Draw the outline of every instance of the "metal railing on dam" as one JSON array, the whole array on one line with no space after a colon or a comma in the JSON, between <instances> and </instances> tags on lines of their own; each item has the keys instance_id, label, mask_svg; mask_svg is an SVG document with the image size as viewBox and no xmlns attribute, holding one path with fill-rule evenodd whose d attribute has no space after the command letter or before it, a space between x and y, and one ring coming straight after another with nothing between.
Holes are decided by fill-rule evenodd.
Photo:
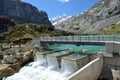
<instances>
[{"instance_id":1,"label":"metal railing on dam","mask_svg":"<svg viewBox=\"0 0 120 80\"><path fill-rule=\"evenodd\" d=\"M111 42L115 41L120 42L120 35L91 35L87 36L57 36L45 37L41 37L34 39L34 42L38 42L38 41L42 43L70 43L85 44L103 44L103 45L107 42Z\"/></svg>"},{"instance_id":2,"label":"metal railing on dam","mask_svg":"<svg viewBox=\"0 0 120 80\"><path fill-rule=\"evenodd\" d=\"M120 35L98 35L96 36L59 36L45 37L36 38L39 39L41 41L64 41L69 42L70 41L74 42L79 41L87 41L88 42L95 41L99 42L100 41L120 41Z\"/></svg>"}]
</instances>

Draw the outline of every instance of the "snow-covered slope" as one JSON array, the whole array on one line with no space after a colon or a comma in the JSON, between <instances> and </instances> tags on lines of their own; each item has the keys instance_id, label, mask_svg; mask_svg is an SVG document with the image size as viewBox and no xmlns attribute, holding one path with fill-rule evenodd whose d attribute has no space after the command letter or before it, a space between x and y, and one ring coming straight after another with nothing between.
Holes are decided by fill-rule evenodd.
<instances>
[{"instance_id":1,"label":"snow-covered slope","mask_svg":"<svg viewBox=\"0 0 120 80\"><path fill-rule=\"evenodd\" d=\"M50 20L53 25L59 24L59 23L64 21L72 17L73 16L70 16L66 14L65 14L61 16L57 16L51 19Z\"/></svg>"}]
</instances>

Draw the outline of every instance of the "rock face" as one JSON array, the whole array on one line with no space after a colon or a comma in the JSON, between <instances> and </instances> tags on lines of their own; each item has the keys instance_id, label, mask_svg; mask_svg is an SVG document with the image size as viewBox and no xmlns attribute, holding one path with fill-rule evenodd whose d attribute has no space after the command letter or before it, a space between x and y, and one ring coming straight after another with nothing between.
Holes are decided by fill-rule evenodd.
<instances>
[{"instance_id":1,"label":"rock face","mask_svg":"<svg viewBox=\"0 0 120 80\"><path fill-rule=\"evenodd\" d=\"M101 30L101 29L111 26L113 24L115 24L119 22L120 20L120 0L101 0L101 1L94 5L93 7L86 11L78 15L74 16L71 18L67 19L67 20L55 25L55 27L60 27L61 30L65 30L66 31L75 33L80 34L94 34Z\"/></svg>"},{"instance_id":2,"label":"rock face","mask_svg":"<svg viewBox=\"0 0 120 80\"><path fill-rule=\"evenodd\" d=\"M6 31L7 28L13 26L15 26L15 22L12 21L8 18L2 18L1 16L0 21L0 33L2 31Z\"/></svg>"},{"instance_id":3,"label":"rock face","mask_svg":"<svg viewBox=\"0 0 120 80\"><path fill-rule=\"evenodd\" d=\"M49 20L48 19L47 13L41 10L40 11L35 7L30 4L24 2L20 0L0 0L0 15L3 15L8 16L21 21L23 22L32 23L48 24L51 24Z\"/></svg>"}]
</instances>

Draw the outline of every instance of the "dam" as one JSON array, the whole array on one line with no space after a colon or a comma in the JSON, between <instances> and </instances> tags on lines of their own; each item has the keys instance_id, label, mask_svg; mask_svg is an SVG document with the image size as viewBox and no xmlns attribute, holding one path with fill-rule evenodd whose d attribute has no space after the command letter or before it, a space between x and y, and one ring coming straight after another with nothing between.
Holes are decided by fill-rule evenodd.
<instances>
[{"instance_id":1,"label":"dam","mask_svg":"<svg viewBox=\"0 0 120 80\"><path fill-rule=\"evenodd\" d=\"M55 49L57 50L51 51L37 52L34 59L34 62L30 63L24 67L17 73L10 77L8 77L5 79L3 80L10 80L14 79L23 80L29 79L27 80L66 80L67 77L71 75L79 69L85 65L89 62L91 61L92 57L93 55L95 58L96 54L97 56L96 51L106 48L104 46L88 45L78 46L71 44L73 45L67 44L52 44L54 45L50 45L47 47L49 51L51 47L51 50ZM93 50L89 49L90 47L94 47ZM39 74L41 76L36 76ZM57 49L56 47L57 45Z\"/></svg>"},{"instance_id":2,"label":"dam","mask_svg":"<svg viewBox=\"0 0 120 80\"><path fill-rule=\"evenodd\" d=\"M36 42L35 46L37 45L41 45L46 43L48 47L44 48L48 51L41 52L37 52L35 56L35 61L25 66L17 73L12 76L3 79L6 80L14 80L12 79L19 80L89 80L97 80L102 72L102 70L106 65L103 64L103 57L103 55L106 60L109 60L108 56L114 59L114 55L111 53L115 52L118 53L120 52L118 49L120 46L118 43L111 41L114 40L120 40L118 36L116 37L118 38L112 37L115 39L108 39L108 37L102 41L102 40L99 36L99 40L98 42L95 38L93 42L92 39L88 38L90 40L79 40L82 42L78 43L79 41L74 39L73 43L71 39L67 40L69 41L63 40L58 41L57 37L54 41L51 37L51 42L50 39L43 40L37 39L32 42L34 43ZM112 70L114 73L118 73L113 68ZM109 63L105 61L104 61L104 62ZM75 45L73 44L74 42L75 44ZM98 44L95 44L96 42ZM48 44L49 42L49 46ZM114 44L114 48L113 46ZM94 42L95 40L95 43ZM52 42L54 43L51 43ZM77 44L79 45L76 45ZM112 66L112 63L111 64Z\"/></svg>"}]
</instances>

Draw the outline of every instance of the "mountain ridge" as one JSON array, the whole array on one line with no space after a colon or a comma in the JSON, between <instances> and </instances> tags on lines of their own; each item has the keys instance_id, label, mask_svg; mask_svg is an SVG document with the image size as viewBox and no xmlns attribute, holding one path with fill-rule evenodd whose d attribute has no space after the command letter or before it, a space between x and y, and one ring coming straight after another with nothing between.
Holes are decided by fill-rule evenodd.
<instances>
[{"instance_id":1,"label":"mountain ridge","mask_svg":"<svg viewBox=\"0 0 120 80\"><path fill-rule=\"evenodd\" d=\"M72 17L73 18L67 19L67 20L60 23L54 26L56 27L54 28L59 27L60 27L61 30L64 30L68 32L72 32L76 34L95 34L103 28L106 28L112 25L113 24L115 24L120 21L120 0L100 0L100 2L96 3L94 6L82 13Z\"/></svg>"}]
</instances>

